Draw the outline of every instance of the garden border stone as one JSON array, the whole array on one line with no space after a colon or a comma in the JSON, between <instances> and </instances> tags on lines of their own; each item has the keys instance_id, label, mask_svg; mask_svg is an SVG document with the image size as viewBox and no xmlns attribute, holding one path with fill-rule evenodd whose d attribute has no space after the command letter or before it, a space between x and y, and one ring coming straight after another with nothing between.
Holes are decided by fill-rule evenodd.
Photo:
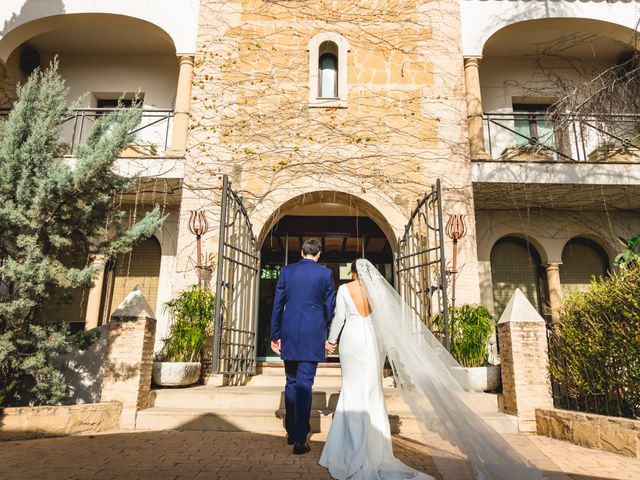
<instances>
[{"instance_id":1,"label":"garden border stone","mask_svg":"<svg viewBox=\"0 0 640 480\"><path fill-rule=\"evenodd\" d=\"M0 441L6 441L61 436L84 433L94 433L118 429L122 410L122 402L105 402L103 403L81 404L63 406L9 407L0 410Z\"/></svg>"},{"instance_id":2,"label":"garden border stone","mask_svg":"<svg viewBox=\"0 0 640 480\"><path fill-rule=\"evenodd\" d=\"M536 409L536 421L537 433L548 437L571 442L580 446L597 449L630 457L640 458L640 420L638 420L557 409Z\"/></svg>"}]
</instances>

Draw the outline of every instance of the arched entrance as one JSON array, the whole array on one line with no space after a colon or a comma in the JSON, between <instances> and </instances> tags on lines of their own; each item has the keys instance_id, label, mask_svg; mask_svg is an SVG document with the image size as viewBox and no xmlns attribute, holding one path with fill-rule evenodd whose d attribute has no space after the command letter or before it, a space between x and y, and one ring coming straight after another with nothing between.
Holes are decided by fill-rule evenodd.
<instances>
[{"instance_id":1,"label":"arched entrance","mask_svg":"<svg viewBox=\"0 0 640 480\"><path fill-rule=\"evenodd\" d=\"M261 263L257 353L258 361L278 360L269 349L271 314L275 289L281 266L299 261L302 242L311 237L319 238L323 247L320 263L333 271L336 287L350 280L350 263L357 258L364 257L375 264L388 281L393 282L393 253L395 246L395 239L391 234L392 230L377 209L359 199L345 195L327 197L330 192L318 192L299 197L283 206L266 224L261 240Z\"/></svg>"}]
</instances>

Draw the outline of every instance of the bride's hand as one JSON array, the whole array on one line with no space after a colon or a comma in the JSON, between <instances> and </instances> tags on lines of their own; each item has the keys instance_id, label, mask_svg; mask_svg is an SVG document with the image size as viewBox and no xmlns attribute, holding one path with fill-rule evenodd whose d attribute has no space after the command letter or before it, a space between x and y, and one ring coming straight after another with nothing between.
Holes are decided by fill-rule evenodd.
<instances>
[{"instance_id":1,"label":"bride's hand","mask_svg":"<svg viewBox=\"0 0 640 480\"><path fill-rule=\"evenodd\" d=\"M335 352L336 348L336 344L326 341L325 346L326 351L330 354L332 354Z\"/></svg>"}]
</instances>

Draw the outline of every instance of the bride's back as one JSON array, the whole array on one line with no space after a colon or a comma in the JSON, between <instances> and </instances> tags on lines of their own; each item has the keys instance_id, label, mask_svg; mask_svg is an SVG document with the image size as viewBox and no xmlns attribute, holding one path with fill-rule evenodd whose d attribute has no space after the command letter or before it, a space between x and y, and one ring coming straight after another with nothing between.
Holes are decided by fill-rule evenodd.
<instances>
[{"instance_id":1,"label":"bride's back","mask_svg":"<svg viewBox=\"0 0 640 480\"><path fill-rule=\"evenodd\" d=\"M370 304L363 285L356 279L346 285L348 289L350 295L355 307L358 312L362 317L366 317L370 315L372 311Z\"/></svg>"}]
</instances>

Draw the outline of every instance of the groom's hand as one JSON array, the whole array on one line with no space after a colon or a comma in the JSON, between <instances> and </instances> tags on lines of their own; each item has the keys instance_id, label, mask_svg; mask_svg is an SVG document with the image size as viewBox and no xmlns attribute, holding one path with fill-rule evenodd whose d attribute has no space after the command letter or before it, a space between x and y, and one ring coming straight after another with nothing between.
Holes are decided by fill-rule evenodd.
<instances>
[{"instance_id":1,"label":"groom's hand","mask_svg":"<svg viewBox=\"0 0 640 480\"><path fill-rule=\"evenodd\" d=\"M332 354L335 352L336 348L336 344L334 344L328 341L326 341L325 346L326 351L330 354Z\"/></svg>"},{"instance_id":2,"label":"groom's hand","mask_svg":"<svg viewBox=\"0 0 640 480\"><path fill-rule=\"evenodd\" d=\"M271 341L271 347L272 351L279 355L281 354L281 340L279 339L277 340L275 340Z\"/></svg>"}]
</instances>

